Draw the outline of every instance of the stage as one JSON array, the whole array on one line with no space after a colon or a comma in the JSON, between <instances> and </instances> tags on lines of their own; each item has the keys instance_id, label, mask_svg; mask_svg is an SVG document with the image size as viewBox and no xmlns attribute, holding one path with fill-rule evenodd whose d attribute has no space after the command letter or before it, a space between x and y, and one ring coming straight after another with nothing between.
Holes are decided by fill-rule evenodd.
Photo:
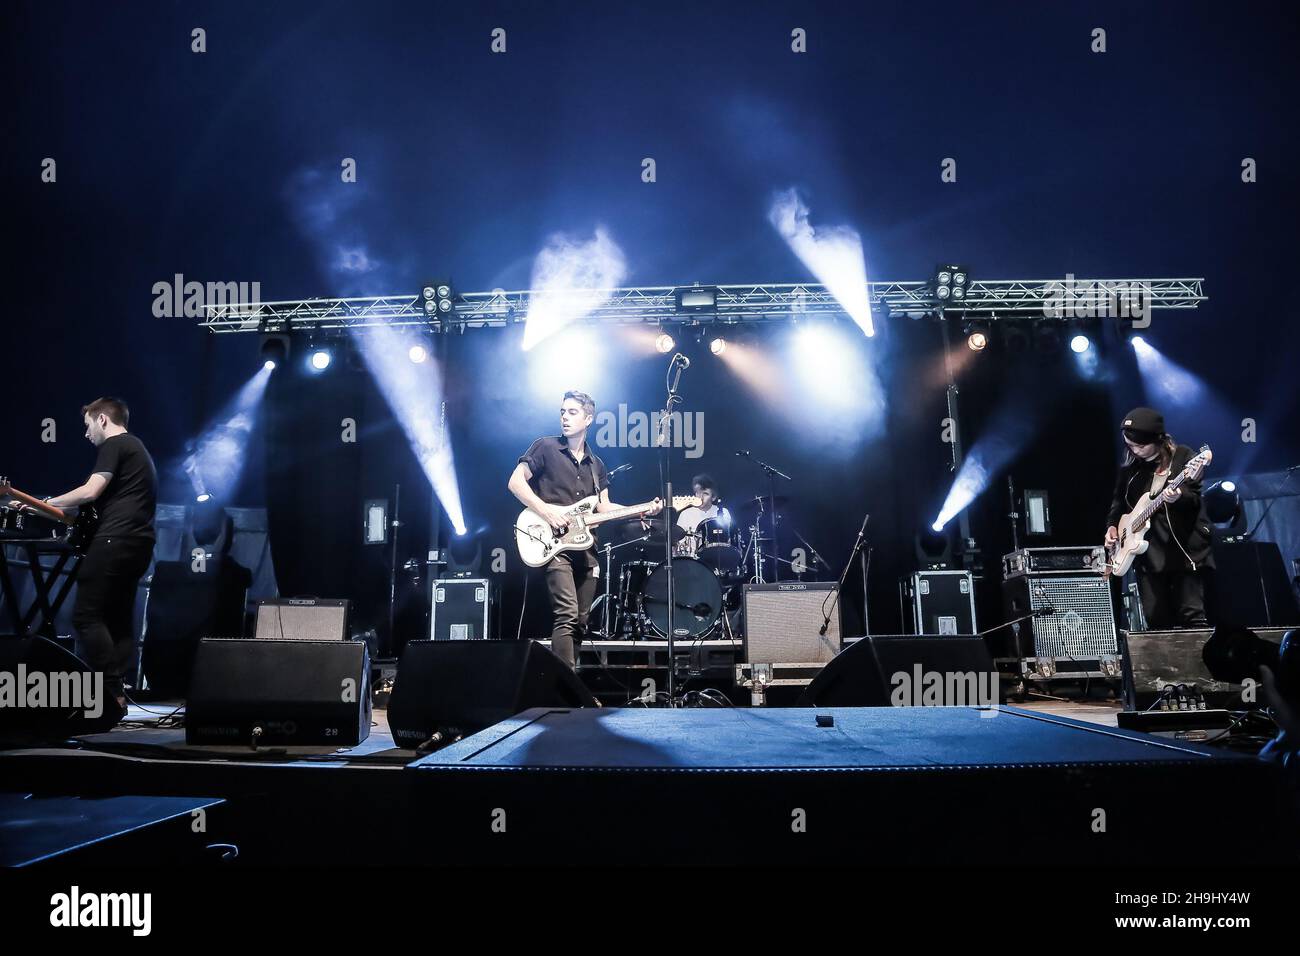
<instances>
[{"instance_id":1,"label":"stage","mask_svg":"<svg viewBox=\"0 0 1300 956\"><path fill-rule=\"evenodd\" d=\"M10 861L145 865L169 861L232 866L291 864L417 865L886 864L981 866L1037 861L1097 866L1164 862L1170 849L1186 845L1233 847L1236 863L1265 862L1293 829L1273 767L1251 756L1117 730L1112 705L1043 702L1029 707L955 708L535 708L425 756L394 748L380 709L369 738L360 747L268 749L185 747L183 731L139 728L87 736L71 747L24 747L0 752L0 772L12 799L23 798L24 815L6 815L3 832ZM71 817L92 828L100 806L148 805L162 795L208 807L205 830L161 843L106 834L99 842L70 830L63 848L51 847L49 831ZM1239 811L1243 793L1252 793L1250 814Z\"/></svg>"}]
</instances>

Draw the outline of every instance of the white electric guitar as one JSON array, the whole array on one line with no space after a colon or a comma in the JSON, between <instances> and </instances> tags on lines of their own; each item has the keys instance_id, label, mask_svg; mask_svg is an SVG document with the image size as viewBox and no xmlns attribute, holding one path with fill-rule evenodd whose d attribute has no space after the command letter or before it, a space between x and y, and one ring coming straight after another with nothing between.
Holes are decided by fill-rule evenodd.
<instances>
[{"instance_id":1,"label":"white electric guitar","mask_svg":"<svg viewBox=\"0 0 1300 956\"><path fill-rule=\"evenodd\" d=\"M563 534L557 534L546 519L531 509L524 509L515 523L515 535L521 559L531 567L542 567L563 550L587 550L594 542L592 529L600 524L616 520L641 517L654 508L654 502L648 502L599 513L594 512L599 500L598 496L589 496L563 510L568 522ZM690 507L702 507L701 499L693 496L673 496L672 508L680 510Z\"/></svg>"},{"instance_id":2,"label":"white electric guitar","mask_svg":"<svg viewBox=\"0 0 1300 956\"><path fill-rule=\"evenodd\" d=\"M1149 492L1143 494L1130 512L1122 517L1116 526L1118 535L1115 543L1107 547L1107 560L1104 574L1122 576L1129 570L1137 556L1146 552L1149 546L1146 535L1150 528L1151 519L1161 505L1163 492L1181 486L1184 482L1198 479L1212 459L1212 451L1206 445L1191 459L1180 473L1153 497Z\"/></svg>"}]
</instances>

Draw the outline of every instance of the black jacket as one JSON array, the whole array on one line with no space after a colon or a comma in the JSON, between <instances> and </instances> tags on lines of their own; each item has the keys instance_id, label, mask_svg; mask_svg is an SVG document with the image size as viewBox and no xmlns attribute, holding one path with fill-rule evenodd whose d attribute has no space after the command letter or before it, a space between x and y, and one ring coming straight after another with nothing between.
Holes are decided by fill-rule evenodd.
<instances>
[{"instance_id":1,"label":"black jacket","mask_svg":"<svg viewBox=\"0 0 1300 956\"><path fill-rule=\"evenodd\" d=\"M1205 512L1202 496L1202 481L1198 479L1181 484L1182 495L1174 503L1161 505L1153 515L1147 539L1150 543L1147 551L1139 560L1148 570L1157 573L1164 571L1169 560L1179 562L1183 568L1190 568L1189 558L1197 568L1214 567L1211 545L1211 528ZM1121 517L1131 510L1141 495L1150 491L1157 463L1138 460L1120 468L1107 521L1107 527L1115 526ZM1194 454L1188 446L1178 445L1174 453L1167 479L1171 480L1179 474Z\"/></svg>"}]
</instances>

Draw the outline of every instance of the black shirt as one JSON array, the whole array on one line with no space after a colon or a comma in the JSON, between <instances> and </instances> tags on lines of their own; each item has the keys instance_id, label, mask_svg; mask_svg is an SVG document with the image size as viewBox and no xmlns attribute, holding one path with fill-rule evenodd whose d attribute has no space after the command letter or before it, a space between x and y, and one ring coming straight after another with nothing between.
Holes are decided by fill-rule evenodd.
<instances>
[{"instance_id":1,"label":"black shirt","mask_svg":"<svg viewBox=\"0 0 1300 956\"><path fill-rule=\"evenodd\" d=\"M98 509L100 521L95 536L101 539L111 537L155 538L154 526L157 496L157 477L153 460L141 441L132 434L125 433L107 438L99 447L93 473L105 473L110 475L106 488L93 505Z\"/></svg>"},{"instance_id":2,"label":"black shirt","mask_svg":"<svg viewBox=\"0 0 1300 956\"><path fill-rule=\"evenodd\" d=\"M1215 567L1211 547L1211 532L1202 497L1202 481L1198 479L1182 483L1180 497L1171 504L1161 504L1152 517L1147 538L1150 548L1138 559L1141 565L1156 573L1164 572L1170 561L1187 570L1194 561L1196 567ZM1151 491L1158 462L1138 459L1120 468L1106 525L1115 526L1121 517L1132 509L1141 495ZM1168 473L1165 477L1166 484L1174 479L1185 467L1194 454L1187 445L1178 445L1173 455Z\"/></svg>"},{"instance_id":3,"label":"black shirt","mask_svg":"<svg viewBox=\"0 0 1300 956\"><path fill-rule=\"evenodd\" d=\"M569 506L588 496L597 495L608 486L607 471L601 459L592 453L588 444L582 463L578 463L563 436L547 436L536 440L517 461L527 464L533 474L529 484L535 494L548 504Z\"/></svg>"}]
</instances>

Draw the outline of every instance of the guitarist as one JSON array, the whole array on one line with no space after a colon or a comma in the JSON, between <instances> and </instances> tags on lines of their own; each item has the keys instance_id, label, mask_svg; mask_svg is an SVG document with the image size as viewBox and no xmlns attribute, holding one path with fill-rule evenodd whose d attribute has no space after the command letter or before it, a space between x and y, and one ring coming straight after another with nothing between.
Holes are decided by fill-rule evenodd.
<instances>
[{"instance_id":1,"label":"guitarist","mask_svg":"<svg viewBox=\"0 0 1300 956\"><path fill-rule=\"evenodd\" d=\"M99 514L99 525L78 570L73 622L77 635L77 653L94 671L103 672L105 690L117 702L105 701L104 714L114 724L127 713L123 677L134 652L134 612L137 584L150 565L154 551L157 478L153 461L141 440L127 431L129 408L117 398L100 398L82 408L86 438L99 449L91 474L82 485L64 494L45 499L59 510L94 504Z\"/></svg>"},{"instance_id":2,"label":"guitarist","mask_svg":"<svg viewBox=\"0 0 1300 956\"><path fill-rule=\"evenodd\" d=\"M595 414L595 401L585 392L570 390L564 394L560 410L561 435L538 438L520 458L509 480L508 488L522 504L547 520L557 533L568 525L563 511L587 496L600 495L596 512L610 511L623 507L609 501L607 470L601 459L590 451L586 439ZM574 669L598 581L599 567L594 546L583 551L561 551L545 567L550 603L553 614L552 651ZM657 498L649 517L663 510Z\"/></svg>"},{"instance_id":3,"label":"guitarist","mask_svg":"<svg viewBox=\"0 0 1300 956\"><path fill-rule=\"evenodd\" d=\"M1200 479L1185 481L1179 488L1159 490L1181 472L1195 452L1166 433L1163 415L1152 408L1138 407L1126 414L1121 425L1127 453L1119 471L1107 520L1105 540L1108 547L1116 541L1118 520L1133 508L1142 494L1160 495L1160 507L1151 517L1147 551L1134 563L1142 605L1148 629L1206 627L1204 570L1215 567L1210 545L1210 528L1203 506Z\"/></svg>"}]
</instances>

